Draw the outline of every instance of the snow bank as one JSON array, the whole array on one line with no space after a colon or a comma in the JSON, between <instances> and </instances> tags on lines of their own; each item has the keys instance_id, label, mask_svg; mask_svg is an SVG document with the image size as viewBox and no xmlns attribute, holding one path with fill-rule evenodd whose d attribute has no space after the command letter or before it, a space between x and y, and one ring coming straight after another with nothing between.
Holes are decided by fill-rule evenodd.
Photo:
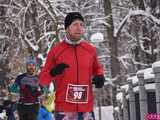
<instances>
[{"instance_id":1,"label":"snow bank","mask_svg":"<svg viewBox=\"0 0 160 120\"><path fill-rule=\"evenodd\" d=\"M113 120L113 106L102 106L101 109L102 114L101 112L101 117L102 119L100 120ZM99 109L97 106L94 110L95 114L96 120L99 120L99 111L98 113Z\"/></svg>"}]
</instances>

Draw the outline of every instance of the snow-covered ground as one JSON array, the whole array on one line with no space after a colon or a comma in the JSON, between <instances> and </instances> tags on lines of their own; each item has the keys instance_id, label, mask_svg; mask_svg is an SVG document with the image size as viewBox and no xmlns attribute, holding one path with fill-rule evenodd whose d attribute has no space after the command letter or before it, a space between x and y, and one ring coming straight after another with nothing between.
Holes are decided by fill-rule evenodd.
<instances>
[{"instance_id":1,"label":"snow-covered ground","mask_svg":"<svg viewBox=\"0 0 160 120\"><path fill-rule=\"evenodd\" d=\"M113 120L113 106L102 106L101 109L102 114L101 112L101 117L102 119L100 120ZM95 114L96 120L99 120L99 111L98 113L99 109L100 108L95 108L94 113L95 111Z\"/></svg>"}]
</instances>

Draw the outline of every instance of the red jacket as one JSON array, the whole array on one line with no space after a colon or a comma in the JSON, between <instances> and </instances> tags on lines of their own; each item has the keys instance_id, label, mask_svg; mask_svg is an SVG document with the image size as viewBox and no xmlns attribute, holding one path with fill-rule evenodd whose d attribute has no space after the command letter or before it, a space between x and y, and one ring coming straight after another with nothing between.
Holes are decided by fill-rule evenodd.
<instances>
[{"instance_id":1,"label":"red jacket","mask_svg":"<svg viewBox=\"0 0 160 120\"><path fill-rule=\"evenodd\" d=\"M94 97L93 99L92 82L92 77L95 75L103 75L103 71L102 66L98 61L97 55L96 52L96 48L85 41L81 41L78 45L71 45L67 43L64 40L53 47L49 53L47 57L45 65L40 74L40 84L43 85L48 85L53 79L54 81L56 86L56 90L55 111L74 112L88 112L93 111L93 103ZM55 76L57 77L52 77L50 74L50 70L57 64L62 63L62 62L69 65L69 68L66 68L64 72L62 74Z\"/></svg>"}]
</instances>

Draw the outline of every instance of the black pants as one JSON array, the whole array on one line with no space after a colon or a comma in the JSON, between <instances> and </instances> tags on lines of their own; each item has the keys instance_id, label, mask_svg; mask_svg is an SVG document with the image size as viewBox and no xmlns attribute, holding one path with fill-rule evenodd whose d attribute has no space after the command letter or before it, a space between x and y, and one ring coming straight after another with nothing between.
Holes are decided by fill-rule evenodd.
<instances>
[{"instance_id":1,"label":"black pants","mask_svg":"<svg viewBox=\"0 0 160 120\"><path fill-rule=\"evenodd\" d=\"M22 104L18 104L18 108L17 106L19 116L20 118L20 120L37 120L38 113L39 109L39 104L28 105Z\"/></svg>"}]
</instances>

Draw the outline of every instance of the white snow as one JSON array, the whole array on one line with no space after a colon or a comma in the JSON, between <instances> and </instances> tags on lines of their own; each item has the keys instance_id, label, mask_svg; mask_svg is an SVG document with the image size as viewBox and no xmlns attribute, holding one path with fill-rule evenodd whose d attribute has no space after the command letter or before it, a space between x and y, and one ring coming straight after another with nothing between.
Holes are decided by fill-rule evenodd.
<instances>
[{"instance_id":1,"label":"white snow","mask_svg":"<svg viewBox=\"0 0 160 120\"><path fill-rule=\"evenodd\" d=\"M126 91L127 92L129 88L129 86L130 85L126 84L120 87L121 89Z\"/></svg>"},{"instance_id":2,"label":"white snow","mask_svg":"<svg viewBox=\"0 0 160 120\"><path fill-rule=\"evenodd\" d=\"M101 117L102 119L100 120L113 120L113 106L102 106L101 109L102 114L101 112ZM99 109L97 106L94 110L95 114L96 120L99 120L99 111L98 113Z\"/></svg>"},{"instance_id":3,"label":"white snow","mask_svg":"<svg viewBox=\"0 0 160 120\"><path fill-rule=\"evenodd\" d=\"M124 93L120 92L116 95L116 99L121 102L122 102L123 96L123 94Z\"/></svg>"},{"instance_id":4,"label":"white snow","mask_svg":"<svg viewBox=\"0 0 160 120\"><path fill-rule=\"evenodd\" d=\"M134 93L135 92L139 92L139 86L137 86L133 88Z\"/></svg>"},{"instance_id":5,"label":"white snow","mask_svg":"<svg viewBox=\"0 0 160 120\"><path fill-rule=\"evenodd\" d=\"M146 90L155 90L155 83L150 83L152 84L146 84L145 87Z\"/></svg>"},{"instance_id":6,"label":"white snow","mask_svg":"<svg viewBox=\"0 0 160 120\"><path fill-rule=\"evenodd\" d=\"M38 45L34 45L25 35L25 40L28 44L34 51L38 51L39 47Z\"/></svg>"},{"instance_id":7,"label":"white snow","mask_svg":"<svg viewBox=\"0 0 160 120\"><path fill-rule=\"evenodd\" d=\"M155 74L153 74L153 69L152 68L148 68L146 69L140 70L136 73L138 74L139 73L144 73L144 80L151 79L155 78ZM134 85L138 83L139 80L138 80L137 76L131 76L133 77L128 77L127 81L128 80L132 80L132 84Z\"/></svg>"},{"instance_id":8,"label":"white snow","mask_svg":"<svg viewBox=\"0 0 160 120\"><path fill-rule=\"evenodd\" d=\"M104 35L101 33L93 33L95 34L91 35L91 38L90 38L93 43L99 42L103 42L104 40Z\"/></svg>"},{"instance_id":9,"label":"white snow","mask_svg":"<svg viewBox=\"0 0 160 120\"><path fill-rule=\"evenodd\" d=\"M151 68L147 68L149 69L144 69L144 79L150 79L155 78L155 75L153 73L153 69Z\"/></svg>"},{"instance_id":10,"label":"white snow","mask_svg":"<svg viewBox=\"0 0 160 120\"><path fill-rule=\"evenodd\" d=\"M152 68L156 67L160 67L160 61L156 61L158 62L154 62L152 65Z\"/></svg>"},{"instance_id":11,"label":"white snow","mask_svg":"<svg viewBox=\"0 0 160 120\"><path fill-rule=\"evenodd\" d=\"M5 35L0 35L0 39L6 39L4 38L8 39L10 37Z\"/></svg>"},{"instance_id":12,"label":"white snow","mask_svg":"<svg viewBox=\"0 0 160 120\"><path fill-rule=\"evenodd\" d=\"M150 83L152 84L146 84L144 85L146 90L155 90L155 83ZM139 86L137 86L133 88L134 93L135 92L139 92Z\"/></svg>"},{"instance_id":13,"label":"white snow","mask_svg":"<svg viewBox=\"0 0 160 120\"><path fill-rule=\"evenodd\" d=\"M132 83L133 85L138 83L138 79L137 76L133 76L131 77L130 77L126 80L132 80Z\"/></svg>"},{"instance_id":14,"label":"white snow","mask_svg":"<svg viewBox=\"0 0 160 120\"><path fill-rule=\"evenodd\" d=\"M139 74L144 74L144 79L147 80L145 79L150 79L155 78L155 75L153 73L153 69L152 68L148 68L146 69L140 70L136 73Z\"/></svg>"}]
</instances>

